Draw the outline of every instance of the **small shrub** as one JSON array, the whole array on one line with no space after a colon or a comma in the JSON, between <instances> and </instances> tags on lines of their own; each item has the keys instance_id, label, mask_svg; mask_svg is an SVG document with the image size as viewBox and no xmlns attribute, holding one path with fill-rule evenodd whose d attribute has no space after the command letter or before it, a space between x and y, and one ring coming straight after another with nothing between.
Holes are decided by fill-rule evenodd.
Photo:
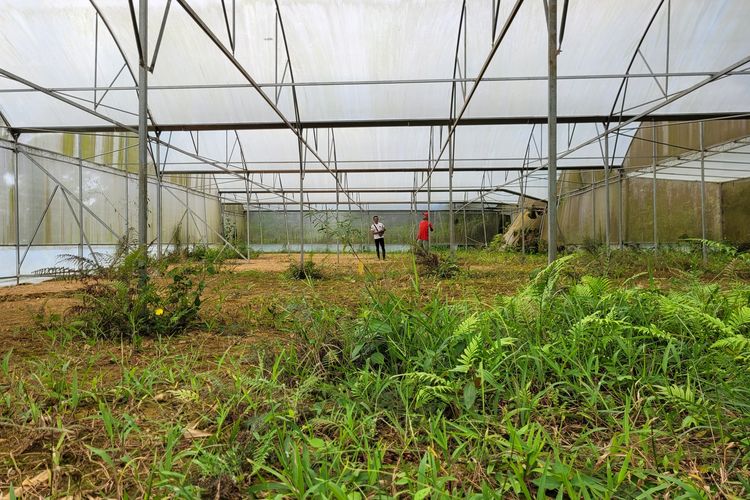
<instances>
[{"instance_id":1,"label":"small shrub","mask_svg":"<svg viewBox=\"0 0 750 500\"><path fill-rule=\"evenodd\" d=\"M306 260L301 266L299 262L291 262L285 274L288 278L300 280L307 279L322 279L323 275L322 270L311 260Z\"/></svg>"},{"instance_id":2,"label":"small shrub","mask_svg":"<svg viewBox=\"0 0 750 500\"><path fill-rule=\"evenodd\" d=\"M203 261L209 261L218 264L220 263L228 257L223 248L212 247L207 245L196 245L187 253L187 257L192 260Z\"/></svg>"},{"instance_id":3,"label":"small shrub","mask_svg":"<svg viewBox=\"0 0 750 500\"><path fill-rule=\"evenodd\" d=\"M195 324L201 305L201 296L205 286L202 269L192 266L179 266L165 273L165 281L155 279L163 269L163 264L141 256L141 252L137 251L126 256L120 265L108 272L105 278L97 277L89 278L81 296L81 304L69 310L74 327L85 335L97 338L128 339L145 336L169 336L181 333ZM138 272L143 263L151 271L143 277Z\"/></svg>"},{"instance_id":4,"label":"small shrub","mask_svg":"<svg viewBox=\"0 0 750 500\"><path fill-rule=\"evenodd\" d=\"M425 275L435 276L441 279L448 279L456 276L460 271L457 261L452 255L442 257L438 254L427 250L418 245L413 247L416 262L422 274Z\"/></svg>"}]
</instances>

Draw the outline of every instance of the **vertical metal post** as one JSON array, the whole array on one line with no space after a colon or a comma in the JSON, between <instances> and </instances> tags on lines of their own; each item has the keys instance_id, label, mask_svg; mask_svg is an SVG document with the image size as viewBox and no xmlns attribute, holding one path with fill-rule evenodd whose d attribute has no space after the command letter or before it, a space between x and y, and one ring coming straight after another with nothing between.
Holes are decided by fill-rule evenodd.
<instances>
[{"instance_id":1,"label":"vertical metal post","mask_svg":"<svg viewBox=\"0 0 750 500\"><path fill-rule=\"evenodd\" d=\"M298 143L300 164L299 199L299 210L300 232L300 270L304 270L304 213L303 204L304 182L304 166L303 147L302 140L299 138ZM299 127L300 136L303 130Z\"/></svg>"},{"instance_id":2,"label":"vertical metal post","mask_svg":"<svg viewBox=\"0 0 750 500\"><path fill-rule=\"evenodd\" d=\"M288 223L287 198L286 196L282 196L283 209L285 230L286 236L286 251L289 256L290 250L289 246L290 244L289 230ZM282 177L279 173L279 185L282 193L284 193Z\"/></svg>"},{"instance_id":3,"label":"vertical metal post","mask_svg":"<svg viewBox=\"0 0 750 500\"><path fill-rule=\"evenodd\" d=\"M206 245L210 244L209 243L208 235L209 231L208 216L207 208L206 191L206 175L202 173L202 183L201 196L203 199L203 207L204 211L203 215L204 219L204 240Z\"/></svg>"},{"instance_id":4,"label":"vertical metal post","mask_svg":"<svg viewBox=\"0 0 750 500\"><path fill-rule=\"evenodd\" d=\"M335 219L337 226L337 239L336 243L337 259L337 263L340 263L341 242L341 238L339 234L338 227L340 220L339 210L340 202L340 195L339 190L341 182L338 171L336 158L335 139L332 138L331 142L333 150L334 158L335 179L336 199ZM329 137L333 136L333 130L332 127L329 131ZM330 153L329 155L329 162L330 160Z\"/></svg>"},{"instance_id":5,"label":"vertical metal post","mask_svg":"<svg viewBox=\"0 0 750 500\"><path fill-rule=\"evenodd\" d=\"M467 194L469 193L465 193L464 201L463 216L463 224L465 249L468 249L468 234L467 230L466 211L466 207L465 209L467 198Z\"/></svg>"},{"instance_id":6,"label":"vertical metal post","mask_svg":"<svg viewBox=\"0 0 750 500\"><path fill-rule=\"evenodd\" d=\"M188 178L187 184L185 188L185 202L186 210L185 214L186 228L186 248L190 251L190 226L191 212L189 202L189 185L191 178L188 174L187 178Z\"/></svg>"},{"instance_id":7,"label":"vertical metal post","mask_svg":"<svg viewBox=\"0 0 750 500\"><path fill-rule=\"evenodd\" d=\"M484 241L484 246L487 247L488 245L487 231L485 214L484 203L484 197L482 197L481 200L481 214L483 231Z\"/></svg>"},{"instance_id":8,"label":"vertical metal post","mask_svg":"<svg viewBox=\"0 0 750 500\"><path fill-rule=\"evenodd\" d=\"M700 187L701 209L701 227L702 249L702 256L704 265L707 264L706 226L705 193L705 174L704 163L705 155L704 132L704 123L702 120L699 124L700 159Z\"/></svg>"},{"instance_id":9,"label":"vertical metal post","mask_svg":"<svg viewBox=\"0 0 750 500\"><path fill-rule=\"evenodd\" d=\"M156 207L157 215L156 213L157 235L157 258L161 259L163 255L162 244L162 181L160 153L160 144L157 140L155 144L156 148L155 158L156 168L156 183L157 187L156 198ZM157 139L159 136L157 132Z\"/></svg>"},{"instance_id":10,"label":"vertical metal post","mask_svg":"<svg viewBox=\"0 0 750 500\"><path fill-rule=\"evenodd\" d=\"M250 250L250 204L248 200L245 212L246 232L246 260L249 260Z\"/></svg>"},{"instance_id":11,"label":"vertical metal post","mask_svg":"<svg viewBox=\"0 0 750 500\"><path fill-rule=\"evenodd\" d=\"M260 247L263 248L263 227L262 223L263 211L261 207L259 205L258 223L259 221L259 231ZM256 199L258 198L257 191L256 193Z\"/></svg>"},{"instance_id":12,"label":"vertical metal post","mask_svg":"<svg viewBox=\"0 0 750 500\"><path fill-rule=\"evenodd\" d=\"M79 212L78 216L79 224L79 237L78 254L79 258L83 258L84 240L83 211L83 168L82 163L83 159L81 134L78 134L78 154L79 158L78 165L78 177L79 183L78 198Z\"/></svg>"},{"instance_id":13,"label":"vertical metal post","mask_svg":"<svg viewBox=\"0 0 750 500\"><path fill-rule=\"evenodd\" d=\"M450 251L453 256L455 253L455 233L453 197L453 178L454 156L454 140L455 134L451 134L449 142L449 220L449 240Z\"/></svg>"},{"instance_id":14,"label":"vertical metal post","mask_svg":"<svg viewBox=\"0 0 750 500\"><path fill-rule=\"evenodd\" d=\"M622 168L618 170L619 192L619 196L618 219L618 231L619 247L621 250L624 249L624 208L623 195L624 197L623 188L623 172Z\"/></svg>"},{"instance_id":15,"label":"vertical metal post","mask_svg":"<svg viewBox=\"0 0 750 500\"><path fill-rule=\"evenodd\" d=\"M604 151L605 197L605 209L604 213L605 231L605 250L607 254L609 254L610 248L610 199L609 172L609 154L608 133L605 133L604 140ZM608 124L605 124L605 129L608 129Z\"/></svg>"},{"instance_id":16,"label":"vertical metal post","mask_svg":"<svg viewBox=\"0 0 750 500\"><path fill-rule=\"evenodd\" d=\"M428 170L427 185L427 206L428 222L432 223L431 202L431 177ZM430 148L428 157L429 159L428 166L432 165L433 149L434 134L434 130L432 126L430 128L430 140L429 144ZM432 239L428 230L427 248L429 252L431 248L431 243Z\"/></svg>"},{"instance_id":17,"label":"vertical metal post","mask_svg":"<svg viewBox=\"0 0 750 500\"><path fill-rule=\"evenodd\" d=\"M20 199L19 166L18 161L19 157L18 152L18 139L15 135L13 148L14 168L15 211L15 217L16 263L16 284L20 284L21 267L20 252Z\"/></svg>"},{"instance_id":18,"label":"vertical metal post","mask_svg":"<svg viewBox=\"0 0 750 500\"><path fill-rule=\"evenodd\" d=\"M652 193L653 239L655 251L658 248L658 237L657 214L657 147L656 124L652 122Z\"/></svg>"},{"instance_id":19,"label":"vertical metal post","mask_svg":"<svg viewBox=\"0 0 750 500\"><path fill-rule=\"evenodd\" d=\"M245 174L246 200L245 220L246 226L246 260L249 260L250 252L250 208L251 198L249 177L250 175L248 171Z\"/></svg>"},{"instance_id":20,"label":"vertical metal post","mask_svg":"<svg viewBox=\"0 0 750 500\"><path fill-rule=\"evenodd\" d=\"M148 0L139 0L139 37L142 56L139 65L138 97L139 101L139 120L138 124L139 150L138 195L138 243L145 260L147 250L148 240L147 230L148 224L148 188L147 165L147 94L148 84L147 80L148 70L148 50L147 46L148 36L147 24L148 18ZM144 260L141 266L141 278L145 280L146 272L146 261Z\"/></svg>"},{"instance_id":21,"label":"vertical metal post","mask_svg":"<svg viewBox=\"0 0 750 500\"><path fill-rule=\"evenodd\" d=\"M557 161L557 0L549 0L548 7L548 205L547 209L548 219L548 263L553 262L557 256L557 175L556 171Z\"/></svg>"},{"instance_id":22,"label":"vertical metal post","mask_svg":"<svg viewBox=\"0 0 750 500\"><path fill-rule=\"evenodd\" d=\"M525 197L525 189L527 182L524 169L526 160L526 157L522 166L521 175L519 179L521 189L520 204L520 209L519 213L521 218L521 250L522 258L526 257L525 256L525 225L526 211L525 206L526 202ZM527 149L527 155L528 153L528 147Z\"/></svg>"},{"instance_id":23,"label":"vertical metal post","mask_svg":"<svg viewBox=\"0 0 750 500\"><path fill-rule=\"evenodd\" d=\"M130 244L130 227L129 214L130 210L129 203L129 184L128 155L126 152L125 175L124 179L125 183L125 245L129 250Z\"/></svg>"},{"instance_id":24,"label":"vertical metal post","mask_svg":"<svg viewBox=\"0 0 750 500\"><path fill-rule=\"evenodd\" d=\"M591 181L592 203L592 238L594 242L597 242L597 228L596 205L597 207L596 198L596 171L591 171L591 175L592 177Z\"/></svg>"},{"instance_id":25,"label":"vertical metal post","mask_svg":"<svg viewBox=\"0 0 750 500\"><path fill-rule=\"evenodd\" d=\"M484 208L485 200L484 192L485 178L486 172L483 172L482 183L481 185L482 189L482 195L480 199L481 203L481 214L483 231L484 239L484 246L486 247L488 246L487 231L485 215L485 206Z\"/></svg>"}]
</instances>

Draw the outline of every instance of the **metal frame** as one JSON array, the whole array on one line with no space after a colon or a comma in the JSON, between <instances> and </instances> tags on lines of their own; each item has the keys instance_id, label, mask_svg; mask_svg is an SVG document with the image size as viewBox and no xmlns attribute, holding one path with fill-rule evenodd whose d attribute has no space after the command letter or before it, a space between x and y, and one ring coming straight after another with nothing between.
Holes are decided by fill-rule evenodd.
<instances>
[{"instance_id":1,"label":"metal frame","mask_svg":"<svg viewBox=\"0 0 750 500\"><path fill-rule=\"evenodd\" d=\"M66 212L72 217L79 234L78 244L72 242L70 246L77 247L79 256L84 257L84 245L93 260L98 262L97 252L94 246L101 245L112 247L114 243L96 243L91 241L85 229L84 216L89 216L112 236L115 241L122 236L121 232L107 222L82 201L85 195L83 179L84 171L93 171L117 177L119 176L128 181L134 177L130 172L117 170L100 164L94 164L82 159L82 150L79 143L78 150L79 158L71 158L66 161L66 157L14 141L0 140L0 147L11 150L13 159L15 210L14 226L15 272L13 276L0 276L0 279L14 279L17 284L24 278L37 278L43 275L23 273L22 267L33 247L48 246L44 244L35 244L40 229L50 211L54 199L62 196L67 208ZM21 166L19 161L21 157L27 159L31 168L37 168L54 186L45 203L45 207L34 222L34 228L28 241L21 242L20 199L23 186L20 180ZM65 163L76 165L79 170L76 182L76 192L67 186L45 166L44 162ZM203 190L196 190L172 184L158 176L148 181L157 187L157 193L161 193L162 189L172 193L176 190L184 191L202 197L205 203L208 197L218 204L219 197L209 195ZM157 234L157 252L161 251L161 237ZM129 201L127 195L122 199L125 211ZM208 226L207 221L193 214ZM157 210L160 219L161 210ZM161 201L156 204L160 207Z\"/></svg>"},{"instance_id":2,"label":"metal frame","mask_svg":"<svg viewBox=\"0 0 750 500\"><path fill-rule=\"evenodd\" d=\"M234 0L231 5L231 16L225 0L221 2L230 47L225 46L185 0L176 1L233 66L241 73L248 83L228 85L179 85L152 87L156 90L249 88L257 91L281 120L276 122L156 124L148 111L148 72L153 72L172 2L167 2L150 64L146 37L148 17L147 0L139 0L139 20L135 17L134 0L128 0L139 53L139 72L136 87L113 85L126 67L135 83L135 74L111 28L94 0L90 0L95 13L94 87L45 88L0 68L0 75L25 85L29 89L7 89L0 92L41 92L107 122L112 125L87 127L13 127L3 114L0 119L13 137L16 203L16 282L20 281L22 264L57 192L64 198L79 228L78 253L83 257L85 244L94 253L83 228L84 210L115 234L118 234L83 203L83 178L84 160L79 135L77 196L46 171L25 146L20 150L56 184L24 254L20 250L18 135L43 132L98 133L128 132L138 134L138 242L142 249L148 245L148 161L149 149L155 169L157 225L156 236L158 255L162 254L162 188L174 195L172 186L163 184L164 174L212 175L218 199L234 203L227 195L242 194L246 195L248 248L250 243L249 216L251 207L282 206L286 215L288 203L299 205L300 227L300 263L304 263L304 211L319 205L328 208L327 202L310 201L309 194L334 194L337 220L343 193L350 210L353 203L361 212L371 205L407 205L415 214L422 203L418 193L426 187L428 214L434 207L433 193L448 192L450 250L455 250L455 210L464 211L464 245L468 245L465 215L467 207L481 205L485 245L488 237L484 217L488 197L503 193L518 196L524 205L529 181L546 171L548 194L548 261L556 259L558 189L556 183L558 170L604 171L606 248L611 244L610 217L610 169L616 169L619 185L618 242L621 249L625 244L623 196L624 170L609 149L610 136L614 136L614 151L627 126L644 119L663 122L700 121L701 235L706 239L705 164L710 163L704 143L703 122L707 120L750 116L750 112L722 113L658 114L659 109L725 76L750 75L743 67L750 62L748 56L717 72L672 73L669 67L671 31L671 0L667 0L666 62L664 72L655 72L640 48L666 1L660 0L648 23L624 74L557 76L556 58L563 39L568 0L564 0L562 22L558 35L557 0L545 1L548 33L548 76L485 78L485 73L524 0L517 0L498 33L499 0L492 0L492 46L476 78L467 77L467 1L462 2L451 79L431 79L319 82L296 82L279 3L275 0L276 66L274 83L257 83L234 56L237 40ZM299 86L425 84L451 83L451 100L447 118L305 121L300 117L297 93ZM394 163L411 162L394 168L370 167L355 168L339 167L333 129L348 127L398 127L402 126L429 127L429 150L427 160L390 160ZM513 165L456 166L457 162L474 161L455 157L455 130L459 126L547 123L547 157L543 155L532 128L525 158L503 159ZM463 118L478 85L484 81L528 81L545 79L548 83L548 116ZM609 115L557 116L556 91L557 80L587 80L592 79L622 79ZM247 162L238 129L289 129L297 137L299 160L296 170L254 166L258 162ZM108 92L137 90L139 103L137 127L118 122L97 111ZM99 86L97 68L99 21L106 27L125 63L109 85ZM241 160L239 169L228 148L223 162L199 155L200 131L233 129ZM349 189L348 173L384 173L414 172L413 186L384 189L369 188ZM604 123L598 135L574 146L570 135L566 151L557 152L557 123ZM662 98L625 109L628 81L638 78L654 79L662 94ZM603 140L602 165L557 165L557 160L569 157L582 148ZM186 187L183 220L191 220L201 240L207 241L210 230L241 255L235 247L192 210ZM195 131L195 155L160 139L164 131ZM169 170L167 156L173 149L212 169ZM658 245L656 198L657 168L655 126L652 130L653 221L654 245ZM453 188L453 174L459 172L483 172L480 187ZM304 189L304 179L307 174L330 173L334 180L334 188ZM409 200L378 201L363 205L360 195L370 193L409 193ZM705 79L677 92L669 93L669 76L701 76ZM294 121L287 119L277 106L284 88L291 89L294 105ZM243 181L245 190L223 189L215 175L226 174ZM515 178L499 184L484 180L486 175L499 171L521 173ZM318 152L318 130L328 129L328 157L325 161ZM431 179L434 172L448 172L448 188L433 188ZM299 189L283 189L283 174L299 174ZM630 73L636 58L642 59L649 73ZM80 90L93 91L92 101L65 95ZM126 191L125 216L127 233L130 173L125 173ZM283 71L279 80L279 31L284 45ZM453 203L454 192L464 192L463 205L456 207ZM273 175L273 187L263 183L262 173ZM307 158L309 152L321 167L309 168ZM532 141L539 158L532 163L529 153ZM201 190L206 215L206 185L204 176ZM448 167L438 166L447 148ZM271 194L275 199L260 200L259 193ZM439 145L434 140L434 129L439 126ZM507 188L518 180L520 192ZM645 106L649 109L635 114L628 112ZM458 107L459 88L464 100ZM479 196L469 200L468 194L478 192ZM272 99L263 89L273 89ZM162 145L167 151L161 160ZM426 166L413 166L426 161Z\"/></svg>"}]
</instances>

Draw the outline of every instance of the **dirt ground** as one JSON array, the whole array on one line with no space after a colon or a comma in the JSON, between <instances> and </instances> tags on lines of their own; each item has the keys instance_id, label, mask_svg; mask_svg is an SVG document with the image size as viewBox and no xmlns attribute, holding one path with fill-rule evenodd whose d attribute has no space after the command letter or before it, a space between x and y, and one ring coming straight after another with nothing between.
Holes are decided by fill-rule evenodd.
<instances>
[{"instance_id":1,"label":"dirt ground","mask_svg":"<svg viewBox=\"0 0 750 500\"><path fill-rule=\"evenodd\" d=\"M185 335L162 339L146 339L125 343L91 340L60 326L70 320L65 313L78 303L82 283L74 281L54 281L0 288L0 397L21 386L16 382L23 379L26 398L6 407L16 413L27 411L28 401L36 401L43 412L56 404L51 394L57 381L75 371L84 391L106 399L120 414L138 415L145 441L139 445L141 451L162 445L158 428L176 421L197 422L205 412L214 412L200 401L194 404L158 399L184 386L175 382L180 371L209 374L208 381L231 375L218 369L225 356L238 364L231 369L239 371L256 369L263 352L300 348L300 337L288 324L324 303L326 311L335 311L336 319L357 317L369 293L391 292L411 300L464 300L492 304L497 296L513 294L528 284L535 271L545 266L546 256L519 257L480 252L458 253L460 274L446 281L416 274L411 254L392 254L385 263L372 255L324 254L307 255L323 272L323 280L297 281L284 275L291 262L297 262L298 254L262 254L255 259L226 261L215 274L207 274L199 325ZM39 474L49 473L51 452L55 444L51 419L23 425L0 418L0 499L10 485L32 484ZM64 425L75 434L67 443L69 466L62 476L84 470L86 475L75 480L91 485L91 492L102 488L101 464L84 444L104 448L108 446L98 407L89 400L73 413L65 414ZM154 391L146 397L113 399L126 378L153 372ZM2 362L10 359L12 379L4 379ZM138 466L147 474L149 465L145 461ZM661 278L668 282L671 271Z\"/></svg>"},{"instance_id":2,"label":"dirt ground","mask_svg":"<svg viewBox=\"0 0 750 500\"><path fill-rule=\"evenodd\" d=\"M382 287L396 291L413 287L413 263L409 254L394 254L385 261L380 261L373 255L364 255L360 258L349 254L307 254L323 271L327 278L311 284L288 279L282 273L299 258L298 254L263 254L248 261L238 259L226 261L219 272L207 280L205 311L221 309L225 319L242 314L249 315L251 310L258 312L271 305L284 303L293 298L314 295L329 303L355 309L367 285L375 281ZM29 338L44 332L39 319L53 315L62 316L78 302L77 295L83 285L76 281L51 281L0 288L0 343L5 351L12 347L17 354L30 353L37 349ZM421 286L426 297L438 292L447 298L470 297L485 299L495 294L511 293L528 281L529 273L539 266L539 262L531 260L525 263L499 266L488 263L462 263L463 277L444 283L428 278L421 278ZM254 338L259 332L245 330L237 333Z\"/></svg>"}]
</instances>

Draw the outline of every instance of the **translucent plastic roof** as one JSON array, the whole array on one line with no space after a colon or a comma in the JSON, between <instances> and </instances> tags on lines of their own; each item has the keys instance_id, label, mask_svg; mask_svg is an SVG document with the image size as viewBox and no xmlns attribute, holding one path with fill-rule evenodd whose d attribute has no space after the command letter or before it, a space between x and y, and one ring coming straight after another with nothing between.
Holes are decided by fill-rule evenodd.
<instances>
[{"instance_id":1,"label":"translucent plastic roof","mask_svg":"<svg viewBox=\"0 0 750 500\"><path fill-rule=\"evenodd\" d=\"M427 125L448 122L454 76L460 110L490 52L494 38L509 27L462 117L477 124L456 129L455 169L476 169L455 174L454 185L466 190L455 194L454 199L477 198L471 187L520 186L517 173L496 170L526 164L531 170L546 163L546 127L526 124L543 122L547 113L547 37L543 1L525 0L513 17L514 0L500 1L496 17L491 0L278 0L278 12L274 0L149 0L149 106L151 125L159 129L202 129L199 135L176 131L168 140L194 155L170 151L165 169L172 171L202 171L220 164L226 169L254 168L267 172L257 188L282 175L285 190L294 187L299 178L275 171L299 172L298 144L295 136L209 35L233 53L237 64L256 81L288 120L295 121L291 74L295 77L300 121L318 127L317 142L311 131L308 140L328 165L342 170L371 169L347 174L348 189L407 188L423 182L424 174L398 171L427 165L431 133L435 156L444 142L448 128ZM577 0L569 2L558 64L558 147L561 167L601 166L600 125L591 123L650 113L665 117L750 113L750 39L747 35L749 0ZM137 122L136 82L139 56L128 0L0 0L0 70L0 113L14 129L83 130L120 123L134 128ZM308 173L304 185L311 189L336 188L332 174ZM411 193L361 193L361 200L410 200ZM629 137L621 136L609 152L615 166L627 151ZM430 179L435 197L442 199L448 175L439 171ZM228 190L244 189L244 180L223 173L216 181ZM543 197L544 171L535 172L525 189ZM62 102L58 97L74 100L99 116ZM331 154L330 127L348 126L335 129L335 155ZM307 168L326 169L309 154ZM311 192L309 196L332 202L331 194ZM28 85L54 90L52 97ZM447 152L437 169L447 167ZM562 0L558 17L562 29ZM195 155L214 161L201 162Z\"/></svg>"},{"instance_id":2,"label":"translucent plastic roof","mask_svg":"<svg viewBox=\"0 0 750 500\"><path fill-rule=\"evenodd\" d=\"M750 137L711 148L704 155L703 162L704 178L706 182L723 182L748 176L750 172ZM701 176L701 155L699 151L661 162L657 165L656 177L660 179L698 181ZM641 168L628 175L651 178L653 174L652 168Z\"/></svg>"}]
</instances>

